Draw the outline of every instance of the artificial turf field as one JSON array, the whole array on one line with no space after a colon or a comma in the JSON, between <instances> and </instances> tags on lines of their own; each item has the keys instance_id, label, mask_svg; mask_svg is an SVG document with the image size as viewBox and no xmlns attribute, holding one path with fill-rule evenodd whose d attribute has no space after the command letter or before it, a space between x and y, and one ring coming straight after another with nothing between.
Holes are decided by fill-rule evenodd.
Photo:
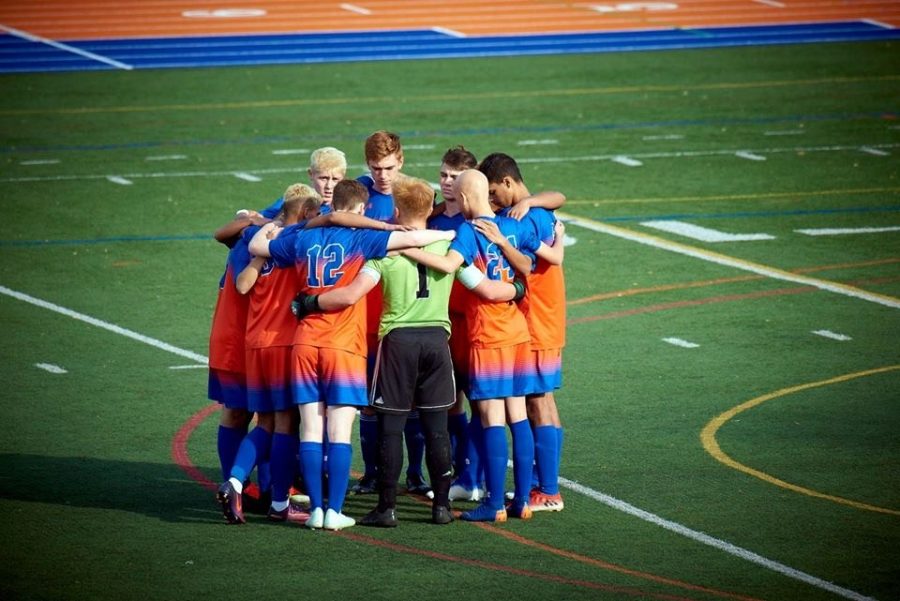
<instances>
[{"instance_id":1,"label":"artificial turf field","mask_svg":"<svg viewBox=\"0 0 900 601\"><path fill-rule=\"evenodd\" d=\"M900 161L900 65L897 43L878 42L549 57L448 60L269 67L3 76L0 91L2 235L0 246L4 436L0 440L0 594L5 599L391 598L470 599L897 599L900 595L900 345ZM363 173L362 142L380 127L400 133L406 148L406 173L435 181L443 150L461 142L480 157L499 150L519 158L529 187L565 191L569 237L566 259L569 328L559 405L565 425L563 512L500 525L431 526L426 504L402 500L398 530L313 532L251 516L246 527L225 526L209 486L220 479L215 451L216 412L205 398L208 329L226 251L210 235L239 208L265 206L294 181L304 181L308 151L331 144L348 152L350 177ZM668 230L676 222L732 235L766 234L751 240L704 241ZM372 497L349 497L345 511L358 519L371 508ZM800 231L840 229L828 236Z\"/></svg>"}]
</instances>

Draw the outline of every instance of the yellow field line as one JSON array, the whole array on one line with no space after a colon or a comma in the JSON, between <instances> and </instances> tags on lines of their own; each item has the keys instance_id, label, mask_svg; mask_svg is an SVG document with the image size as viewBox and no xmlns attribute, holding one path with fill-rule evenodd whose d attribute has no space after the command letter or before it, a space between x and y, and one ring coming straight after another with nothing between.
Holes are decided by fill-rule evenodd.
<instances>
[{"instance_id":1,"label":"yellow field line","mask_svg":"<svg viewBox=\"0 0 900 601\"><path fill-rule=\"evenodd\" d=\"M874 512L900 516L900 511L889 509L823 493L787 482L745 465L733 459L722 451L716 439L716 433L723 425L736 416L767 401L797 392L844 382L853 379L887 372L900 369L900 365L893 365L844 375L829 379L786 388L747 401L717 416L706 425L701 432L700 436L704 449L717 460L727 466L779 487L805 495L830 501L855 508Z\"/></svg>"},{"instance_id":2,"label":"yellow field line","mask_svg":"<svg viewBox=\"0 0 900 601\"><path fill-rule=\"evenodd\" d=\"M689 91L733 90L780 87L852 84L900 80L900 75L886 75L873 77L848 77L790 80L773 80L754 82L730 82L703 84L688 86L678 84L564 89L553 90L549 89L456 94L427 95L408 98L407 103L427 102L466 101L481 99L496 99L506 101L513 98L588 96L619 94L670 93ZM344 98L318 98L306 99L300 98L280 100L220 103L176 104L152 106L133 106L83 107L52 109L12 109L0 111L0 116L11 116L53 114L77 114L120 113L166 111L237 110L307 106L341 105L362 103L373 104L383 104L397 101L395 97L367 97L351 96Z\"/></svg>"}]
</instances>

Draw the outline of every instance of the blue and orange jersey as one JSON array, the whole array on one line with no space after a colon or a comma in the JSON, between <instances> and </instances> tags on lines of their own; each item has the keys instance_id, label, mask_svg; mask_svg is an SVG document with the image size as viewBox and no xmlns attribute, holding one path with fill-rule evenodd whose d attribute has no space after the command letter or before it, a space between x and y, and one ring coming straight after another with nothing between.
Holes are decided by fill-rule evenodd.
<instances>
[{"instance_id":1,"label":"blue and orange jersey","mask_svg":"<svg viewBox=\"0 0 900 601\"><path fill-rule=\"evenodd\" d=\"M229 252L225 271L219 283L219 290L211 327L209 347L209 368L241 373L245 373L245 337L249 302L246 296L239 294L235 286L236 277L249 263L251 259L246 240L239 239Z\"/></svg>"},{"instance_id":2,"label":"blue and orange jersey","mask_svg":"<svg viewBox=\"0 0 900 601\"><path fill-rule=\"evenodd\" d=\"M365 174L356 179L365 186L369 194L369 198L364 211L364 216L380 221L393 223L394 219L394 200L392 194L385 194L376 190L374 186L374 181L370 174Z\"/></svg>"},{"instance_id":3,"label":"blue and orange jersey","mask_svg":"<svg viewBox=\"0 0 900 601\"><path fill-rule=\"evenodd\" d=\"M524 315L514 302L493 303L483 300L475 295L470 295L470 300L466 308L466 316L472 348L498 348L530 341L528 328ZM449 248L461 254L465 263L473 265L485 273L486 277L493 280L511 282L514 278L514 271L500 250L467 221L457 229L457 235ZM515 247L525 252L535 252L539 244L530 232L520 228L519 223L513 219L504 217L482 218L490 219L496 223L502 234L508 238Z\"/></svg>"},{"instance_id":4,"label":"blue and orange jersey","mask_svg":"<svg viewBox=\"0 0 900 601\"><path fill-rule=\"evenodd\" d=\"M386 256L390 232L371 230L333 227L300 230L296 235L278 238L270 243L269 249L275 264L282 267L294 265L298 286L297 290L310 294L320 294L332 289L346 286L354 279L366 260ZM294 343L343 350L364 356L366 352L365 330L366 326L365 303L359 302L339 312L315 313L302 319L295 331Z\"/></svg>"},{"instance_id":5,"label":"blue and orange jersey","mask_svg":"<svg viewBox=\"0 0 900 601\"><path fill-rule=\"evenodd\" d=\"M298 290L296 271L289 267L285 268L276 266L274 260L270 258L265 263L260 271L260 275L249 293L249 305L246 330L246 348L263 348L277 346L292 346L297 322L289 307ZM281 234L286 239L296 234L303 224L286 227ZM259 227L253 226L244 229L243 238L248 244Z\"/></svg>"},{"instance_id":6,"label":"blue and orange jersey","mask_svg":"<svg viewBox=\"0 0 900 601\"><path fill-rule=\"evenodd\" d=\"M541 350L561 348L565 346L566 322L565 284L562 266L551 264L540 258L536 258L535 267L527 279L527 293L520 306L526 316L534 350ZM543 208L534 208L529 211L520 223L522 227L529 228L538 239L548 245L552 245L554 241L554 227L556 219L553 213ZM507 208L499 214L505 215Z\"/></svg>"},{"instance_id":7,"label":"blue and orange jersey","mask_svg":"<svg viewBox=\"0 0 900 601\"><path fill-rule=\"evenodd\" d=\"M449 313L460 315L465 315L465 308L469 303L469 297L472 293L467 290L459 281L454 280L449 302ZM445 231L457 231L462 224L466 221L463 213L458 213L451 217L442 214L438 215L429 220L427 225L429 229Z\"/></svg>"}]
</instances>

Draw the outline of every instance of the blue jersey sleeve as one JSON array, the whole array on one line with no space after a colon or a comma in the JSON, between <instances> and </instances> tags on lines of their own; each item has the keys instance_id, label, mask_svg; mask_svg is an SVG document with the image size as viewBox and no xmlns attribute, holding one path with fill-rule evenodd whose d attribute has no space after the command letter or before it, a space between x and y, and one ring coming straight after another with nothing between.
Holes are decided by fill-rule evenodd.
<instances>
[{"instance_id":1,"label":"blue jersey sleeve","mask_svg":"<svg viewBox=\"0 0 900 601\"><path fill-rule=\"evenodd\" d=\"M475 258L478 253L478 246L476 236L476 231L471 223L463 222L458 228L456 237L451 243L450 250L454 250L462 256L465 264L470 265L474 263Z\"/></svg>"},{"instance_id":2,"label":"blue jersey sleeve","mask_svg":"<svg viewBox=\"0 0 900 601\"><path fill-rule=\"evenodd\" d=\"M280 197L267 207L260 212L263 216L269 219L274 219L274 217L278 215L282 207L284 202L283 197Z\"/></svg>"},{"instance_id":3,"label":"blue jersey sleeve","mask_svg":"<svg viewBox=\"0 0 900 601\"><path fill-rule=\"evenodd\" d=\"M293 265L296 260L296 233L292 233L288 230L284 230L275 240L270 241L269 246L269 253L275 264L279 267L287 267Z\"/></svg>"},{"instance_id":4,"label":"blue jersey sleeve","mask_svg":"<svg viewBox=\"0 0 900 601\"><path fill-rule=\"evenodd\" d=\"M252 259L248 246L248 240L243 237L236 242L234 246L229 252L227 262L232 271L233 276L236 284L237 276L242 270L248 266Z\"/></svg>"}]
</instances>

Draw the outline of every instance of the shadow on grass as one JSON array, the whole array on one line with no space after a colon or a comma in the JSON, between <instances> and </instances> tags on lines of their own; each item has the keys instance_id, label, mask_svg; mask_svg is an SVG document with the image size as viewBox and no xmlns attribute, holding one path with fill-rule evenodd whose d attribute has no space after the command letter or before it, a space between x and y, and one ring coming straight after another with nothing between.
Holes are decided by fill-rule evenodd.
<instances>
[{"instance_id":1,"label":"shadow on grass","mask_svg":"<svg viewBox=\"0 0 900 601\"><path fill-rule=\"evenodd\" d=\"M19 501L47 503L65 506L117 510L138 513L170 522L201 521L220 522L222 518L214 504L213 493L187 477L176 465L121 461L86 457L60 457L3 453L0 457L0 498Z\"/></svg>"}]
</instances>

